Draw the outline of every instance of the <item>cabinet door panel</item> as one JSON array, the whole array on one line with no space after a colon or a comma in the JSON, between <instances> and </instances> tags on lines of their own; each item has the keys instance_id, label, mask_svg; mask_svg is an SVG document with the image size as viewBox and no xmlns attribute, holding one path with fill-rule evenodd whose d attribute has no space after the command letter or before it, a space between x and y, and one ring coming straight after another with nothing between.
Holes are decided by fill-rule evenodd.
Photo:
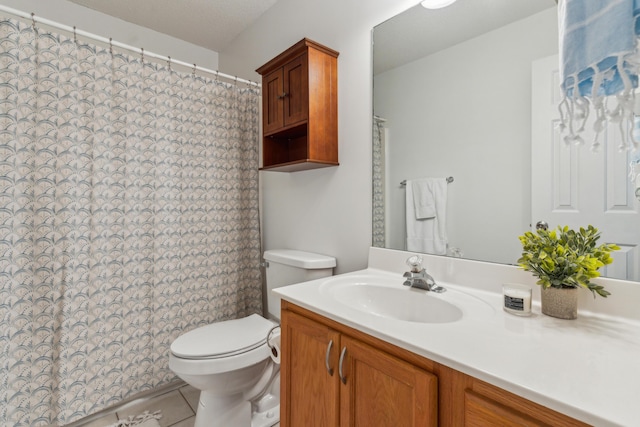
<instances>
[{"instance_id":1,"label":"cabinet door panel","mask_svg":"<svg viewBox=\"0 0 640 427\"><path fill-rule=\"evenodd\" d=\"M284 123L283 112L283 105L284 81L282 68L270 73L263 78L263 132L266 134L277 130L283 127Z\"/></svg>"},{"instance_id":2,"label":"cabinet door panel","mask_svg":"<svg viewBox=\"0 0 640 427\"><path fill-rule=\"evenodd\" d=\"M343 336L341 346L347 350L343 364L343 372L346 383L341 386L341 427L418 427L437 426L437 377L410 364L360 342Z\"/></svg>"},{"instance_id":3,"label":"cabinet door panel","mask_svg":"<svg viewBox=\"0 0 640 427\"><path fill-rule=\"evenodd\" d=\"M284 86L287 94L284 98L284 125L288 126L308 119L308 93L309 89L308 74L307 53L287 63L284 67Z\"/></svg>"},{"instance_id":4,"label":"cabinet door panel","mask_svg":"<svg viewBox=\"0 0 640 427\"><path fill-rule=\"evenodd\" d=\"M470 390L466 390L464 410L465 414L465 427L508 426L539 427L550 427L550 426L527 415L477 394Z\"/></svg>"},{"instance_id":5,"label":"cabinet door panel","mask_svg":"<svg viewBox=\"0 0 640 427\"><path fill-rule=\"evenodd\" d=\"M324 427L337 426L339 421L339 385L337 377L337 353L340 343L340 337L338 333L325 326L287 311L282 311L282 362L281 379L283 383L281 399L281 427ZM332 376L327 369L327 352L329 367L333 369ZM334 341L330 351L328 351L330 341Z\"/></svg>"}]
</instances>

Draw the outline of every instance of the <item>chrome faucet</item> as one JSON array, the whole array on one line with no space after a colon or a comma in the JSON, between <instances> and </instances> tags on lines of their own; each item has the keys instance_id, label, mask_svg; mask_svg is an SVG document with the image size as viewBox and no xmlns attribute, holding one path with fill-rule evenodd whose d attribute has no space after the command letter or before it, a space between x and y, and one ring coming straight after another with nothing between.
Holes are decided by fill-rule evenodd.
<instances>
[{"instance_id":1,"label":"chrome faucet","mask_svg":"<svg viewBox=\"0 0 640 427\"><path fill-rule=\"evenodd\" d=\"M407 278L403 285L432 292L441 293L446 291L446 289L436 284L436 283L432 276L428 274L424 268L422 268L422 258L416 255L407 259L406 263L411 267L410 271L404 273L403 277Z\"/></svg>"}]
</instances>

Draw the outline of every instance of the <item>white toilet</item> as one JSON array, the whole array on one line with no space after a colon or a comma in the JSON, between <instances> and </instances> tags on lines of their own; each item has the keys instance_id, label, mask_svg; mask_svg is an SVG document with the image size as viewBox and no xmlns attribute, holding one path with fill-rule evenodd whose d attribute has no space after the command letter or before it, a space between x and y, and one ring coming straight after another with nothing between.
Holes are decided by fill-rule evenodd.
<instances>
[{"instance_id":1,"label":"white toilet","mask_svg":"<svg viewBox=\"0 0 640 427\"><path fill-rule=\"evenodd\" d=\"M194 427L270 427L279 421L279 390L280 386L279 365L272 358L271 348L274 342L279 342L279 328L276 322L280 316L280 299L270 293L272 289L290 284L312 280L332 275L336 262L335 258L312 253L286 249L265 251L264 258L267 262L267 312L275 321L254 314L244 318L220 322L198 328L181 335L172 343L169 364L170 369L186 382L201 391Z\"/></svg>"}]
</instances>

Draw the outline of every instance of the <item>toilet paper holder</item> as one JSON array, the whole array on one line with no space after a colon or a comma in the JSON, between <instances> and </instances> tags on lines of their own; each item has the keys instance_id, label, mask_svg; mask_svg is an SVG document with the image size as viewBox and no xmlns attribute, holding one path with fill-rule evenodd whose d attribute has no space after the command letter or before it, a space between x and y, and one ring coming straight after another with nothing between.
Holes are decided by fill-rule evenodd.
<instances>
[{"instance_id":1,"label":"toilet paper holder","mask_svg":"<svg viewBox=\"0 0 640 427\"><path fill-rule=\"evenodd\" d=\"M281 329L280 325L276 325L270 329L267 335L267 345L270 349L272 354L274 357L278 357L280 352L279 346L275 345L277 344L272 344L272 335L277 329L279 333Z\"/></svg>"}]
</instances>

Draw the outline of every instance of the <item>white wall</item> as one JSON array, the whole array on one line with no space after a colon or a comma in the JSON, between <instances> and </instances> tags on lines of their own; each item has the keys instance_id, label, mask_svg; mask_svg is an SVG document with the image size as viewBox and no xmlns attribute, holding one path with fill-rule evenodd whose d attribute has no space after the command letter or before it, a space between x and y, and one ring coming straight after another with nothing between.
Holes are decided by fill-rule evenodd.
<instances>
[{"instance_id":1,"label":"white wall","mask_svg":"<svg viewBox=\"0 0 640 427\"><path fill-rule=\"evenodd\" d=\"M371 202L372 70L371 28L396 14L416 4L418 0L372 0L365 2L354 0L280 0L251 27L240 35L229 48L220 53L220 67L226 72L254 80L259 77L254 70L305 36L340 52L338 63L339 158L340 166L336 167L291 173L261 172L261 182L264 249L289 248L304 250L335 256L338 262L336 273L342 273L366 267L368 250L371 244Z\"/></svg>"},{"instance_id":2,"label":"white wall","mask_svg":"<svg viewBox=\"0 0 640 427\"><path fill-rule=\"evenodd\" d=\"M170 57L190 64L194 63L200 66L214 70L218 69L218 53L152 30L127 22L76 4L66 0L0 0L1 5L22 11L46 19L79 29L129 45L143 48L147 51Z\"/></svg>"},{"instance_id":3,"label":"white wall","mask_svg":"<svg viewBox=\"0 0 640 427\"><path fill-rule=\"evenodd\" d=\"M531 217L531 68L533 60L557 54L558 45L556 8L555 7L375 77L375 114L385 117L389 133L387 167L387 200L390 229L388 247L405 250L405 191L399 184L402 180L424 177L453 176L455 181L448 186L447 225L450 246L460 248L465 257L514 264L522 247L516 237L529 228Z\"/></svg>"}]
</instances>

